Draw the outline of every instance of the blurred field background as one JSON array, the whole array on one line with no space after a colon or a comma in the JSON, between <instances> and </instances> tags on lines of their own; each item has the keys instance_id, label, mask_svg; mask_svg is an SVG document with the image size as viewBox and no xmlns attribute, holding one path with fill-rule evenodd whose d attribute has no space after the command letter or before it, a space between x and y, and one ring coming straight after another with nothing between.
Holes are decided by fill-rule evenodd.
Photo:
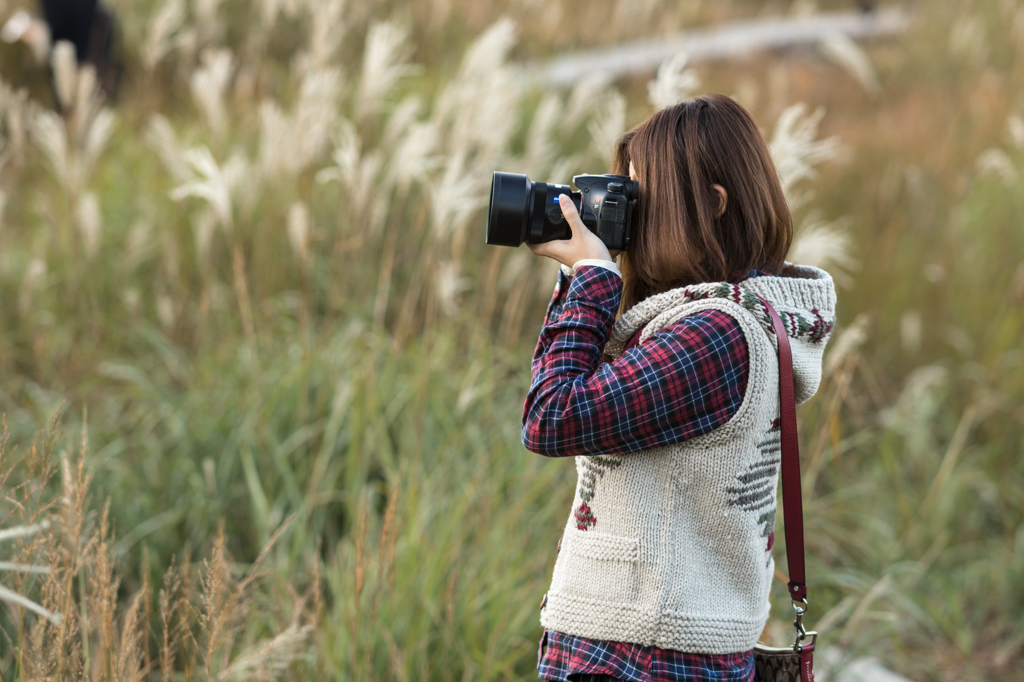
<instances>
[{"instance_id":1,"label":"blurred field background","mask_svg":"<svg viewBox=\"0 0 1024 682\"><path fill-rule=\"evenodd\" d=\"M538 611L572 495L574 467L525 452L518 439L529 361L556 269L525 251L483 246L487 189L496 168L562 183L578 172L603 172L616 135L684 92L717 91L737 96L773 141L800 228L794 259L824 265L839 282L839 315L819 395L801 410L812 605L808 618L840 661L871 655L913 680L1016 680L1024 663L1024 144L1024 1L880 3L907 8L914 20L906 35L852 49L802 48L712 64L673 64L640 78L610 82L599 74L563 91L529 85L516 66L575 49L604 46L752 17L851 9L845 1L593 0L583 9L568 1L117 0L127 70L117 102L95 99L89 75L58 61L55 91L24 45L0 45L0 407L7 419L2 471L0 585L42 605L50 619L2 598L1 679L187 679L506 680L535 678ZM785 643L791 617L781 582L765 639ZM0 19L35 6L20 0L0 0Z\"/></svg>"}]
</instances>

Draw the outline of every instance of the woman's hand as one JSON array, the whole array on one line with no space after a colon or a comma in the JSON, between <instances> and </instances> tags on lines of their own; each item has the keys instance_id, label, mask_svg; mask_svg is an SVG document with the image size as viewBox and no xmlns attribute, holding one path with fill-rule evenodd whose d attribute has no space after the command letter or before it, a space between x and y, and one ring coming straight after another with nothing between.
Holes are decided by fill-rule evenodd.
<instances>
[{"instance_id":1,"label":"woman's hand","mask_svg":"<svg viewBox=\"0 0 1024 682\"><path fill-rule=\"evenodd\" d=\"M613 260L612 256L606 246L597 235L592 232L584 225L572 200L566 195L560 195L559 200L560 208L570 227L572 235L570 239L560 239L538 244L527 244L531 251L535 254L549 257L571 268L579 261L584 259Z\"/></svg>"}]
</instances>

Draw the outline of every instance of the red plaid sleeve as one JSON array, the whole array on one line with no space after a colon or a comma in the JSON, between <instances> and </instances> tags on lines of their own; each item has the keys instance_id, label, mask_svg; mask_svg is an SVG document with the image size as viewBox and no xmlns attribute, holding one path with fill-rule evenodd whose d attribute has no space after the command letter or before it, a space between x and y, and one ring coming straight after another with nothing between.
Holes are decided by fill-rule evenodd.
<instances>
[{"instance_id":1,"label":"red plaid sleeve","mask_svg":"<svg viewBox=\"0 0 1024 682\"><path fill-rule=\"evenodd\" d=\"M611 363L601 363L602 352L613 325L621 294L621 278L607 269L584 266L570 279L562 275L549 307L533 360L533 378L524 408L522 439L528 450L547 456L573 456L632 452L684 441L709 432L728 421L739 408L746 389L749 353L739 324L731 315L711 309L686 317L625 352Z\"/></svg>"}]
</instances>

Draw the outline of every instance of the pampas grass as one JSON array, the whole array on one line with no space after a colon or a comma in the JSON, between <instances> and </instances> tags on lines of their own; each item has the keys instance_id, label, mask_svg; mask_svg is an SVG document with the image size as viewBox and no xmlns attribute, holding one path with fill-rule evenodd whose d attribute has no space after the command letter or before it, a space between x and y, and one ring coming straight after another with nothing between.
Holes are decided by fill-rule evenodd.
<instances>
[{"instance_id":1,"label":"pampas grass","mask_svg":"<svg viewBox=\"0 0 1024 682\"><path fill-rule=\"evenodd\" d=\"M648 98L652 106L656 109L660 109L671 106L692 96L700 85L700 79L692 69L688 68L688 59L686 53L680 53L662 64L658 69L656 78L648 83Z\"/></svg>"},{"instance_id":2,"label":"pampas grass","mask_svg":"<svg viewBox=\"0 0 1024 682\"><path fill-rule=\"evenodd\" d=\"M177 31L184 25L186 17L186 9L183 0L171 0L163 4L148 23L145 40L140 49L140 57L143 67L150 72L156 67L158 63L174 49L174 37Z\"/></svg>"},{"instance_id":3,"label":"pampas grass","mask_svg":"<svg viewBox=\"0 0 1024 682\"><path fill-rule=\"evenodd\" d=\"M385 22L372 26L367 34L359 88L356 97L356 112L359 117L364 117L374 113L382 106L384 97L397 83L400 79L415 72L417 68L405 62L407 49L406 42L408 31L397 23Z\"/></svg>"},{"instance_id":4,"label":"pampas grass","mask_svg":"<svg viewBox=\"0 0 1024 682\"><path fill-rule=\"evenodd\" d=\"M816 166L837 156L840 148L837 138L816 139L818 128L825 114L823 107L809 114L806 105L799 103L787 107L776 121L769 145L783 188L792 210L800 209L814 196L810 193L796 194L796 186L806 180L814 179L817 175Z\"/></svg>"},{"instance_id":5,"label":"pampas grass","mask_svg":"<svg viewBox=\"0 0 1024 682\"><path fill-rule=\"evenodd\" d=\"M202 64L193 74L190 80L191 92L197 104L205 117L210 130L217 139L223 135L226 122L226 115L223 101L231 78L235 68L233 53L228 49L208 50L204 51L201 58Z\"/></svg>"}]
</instances>

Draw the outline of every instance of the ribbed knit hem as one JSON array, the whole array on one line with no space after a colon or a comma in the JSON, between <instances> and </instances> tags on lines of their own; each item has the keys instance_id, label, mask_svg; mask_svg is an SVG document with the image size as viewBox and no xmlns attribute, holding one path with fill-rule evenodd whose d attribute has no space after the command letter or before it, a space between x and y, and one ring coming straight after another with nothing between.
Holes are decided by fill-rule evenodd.
<instances>
[{"instance_id":1,"label":"ribbed knit hem","mask_svg":"<svg viewBox=\"0 0 1024 682\"><path fill-rule=\"evenodd\" d=\"M580 637L609 641L629 642L690 653L727 654L752 649L758 640L768 616L767 610L762 616L750 618L688 614L667 612L657 615L649 609L632 604L606 602L550 592L540 621L544 627Z\"/></svg>"},{"instance_id":2,"label":"ribbed knit hem","mask_svg":"<svg viewBox=\"0 0 1024 682\"><path fill-rule=\"evenodd\" d=\"M634 604L609 602L549 592L546 605L542 613L541 622L544 627L568 634L596 640L630 642L648 646L655 646L658 616L650 610Z\"/></svg>"}]
</instances>

